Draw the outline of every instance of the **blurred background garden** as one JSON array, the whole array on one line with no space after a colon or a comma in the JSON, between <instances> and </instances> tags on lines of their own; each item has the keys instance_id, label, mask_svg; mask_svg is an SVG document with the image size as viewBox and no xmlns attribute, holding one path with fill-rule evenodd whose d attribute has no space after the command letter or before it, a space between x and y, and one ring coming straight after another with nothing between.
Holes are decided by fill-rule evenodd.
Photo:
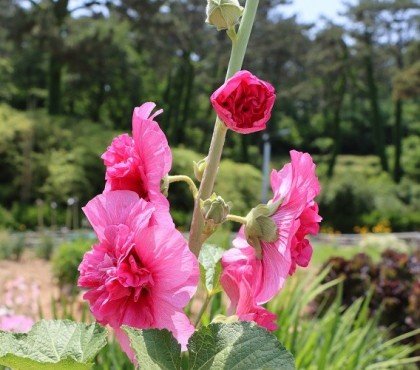
<instances>
[{"instance_id":1,"label":"blurred background garden","mask_svg":"<svg viewBox=\"0 0 420 370\"><path fill-rule=\"evenodd\" d=\"M415 0L321 0L260 0L259 12L243 68L274 84L278 96L266 134L238 135L229 131L216 191L234 204L234 213L244 215L264 198L262 166L264 146L271 145L271 167L279 169L287 160L291 148L309 152L314 157L323 190L318 200L323 218L321 235L314 240L314 256L310 270L296 274L269 308L279 315L278 337L296 357L298 369L415 369L420 355L420 44L419 31L420 3ZM116 134L130 131L132 109L146 101L155 101L165 112L158 118L171 146L174 159L171 174L193 174L192 162L206 156L215 118L208 97L223 81L230 48L225 36L204 23L206 0L71 0L0 0L0 328L19 330L42 317L89 319L89 313L76 286L78 264L94 240L80 208L104 187L104 168L100 156ZM183 184L173 184L169 195L172 216L180 230L188 230L193 200ZM98 369L131 369L117 345L108 346L98 359ZM208 242L228 247L234 230L225 227ZM223 313L223 296L213 300L211 311ZM189 307L193 312L199 296Z\"/></svg>"}]
</instances>

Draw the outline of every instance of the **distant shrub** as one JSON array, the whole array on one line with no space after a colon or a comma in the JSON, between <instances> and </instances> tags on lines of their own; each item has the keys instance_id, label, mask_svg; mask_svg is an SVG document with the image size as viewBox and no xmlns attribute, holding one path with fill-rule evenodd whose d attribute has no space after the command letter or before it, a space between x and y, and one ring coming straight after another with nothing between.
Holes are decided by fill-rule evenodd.
<instances>
[{"instance_id":1,"label":"distant shrub","mask_svg":"<svg viewBox=\"0 0 420 370\"><path fill-rule=\"evenodd\" d=\"M11 212L0 206L0 228L11 228L15 227L16 223L13 216Z\"/></svg>"},{"instance_id":2,"label":"distant shrub","mask_svg":"<svg viewBox=\"0 0 420 370\"><path fill-rule=\"evenodd\" d=\"M403 149L402 164L404 172L407 176L417 182L420 182L420 137L417 135L412 135L403 140Z\"/></svg>"},{"instance_id":3,"label":"distant shrub","mask_svg":"<svg viewBox=\"0 0 420 370\"><path fill-rule=\"evenodd\" d=\"M26 230L24 229L34 230L41 226L39 223L41 217L42 221L42 225L47 227L51 226L52 217L51 213L52 211L49 203L45 202L41 205L37 205L33 204L31 205L23 204L16 202L12 205L10 213L15 221L15 228L19 230ZM63 204L59 204L57 209L54 211L56 212L55 221L57 225L65 225L66 219L66 208L67 206Z\"/></svg>"},{"instance_id":4,"label":"distant shrub","mask_svg":"<svg viewBox=\"0 0 420 370\"><path fill-rule=\"evenodd\" d=\"M420 274L420 251L415 252L411 255L388 249L382 253L380 261L375 265L370 257L362 253L357 255L350 259L335 257L326 262L325 266L330 266L329 274L323 279L324 283L343 277L342 301L343 305L348 307L361 297L368 295L372 290L372 296L369 307L372 313L381 311L381 318L380 323L390 327L395 336L420 327L420 288L419 284ZM321 302L325 300L330 303L335 299L336 290L331 289L326 291L322 298L317 301Z\"/></svg>"},{"instance_id":5,"label":"distant shrub","mask_svg":"<svg viewBox=\"0 0 420 370\"><path fill-rule=\"evenodd\" d=\"M220 167L218 180L216 183L215 191L227 201L231 201L233 204L233 210L235 214L246 215L251 209L261 202L261 194L262 176L259 170L252 166L247 164L239 164L229 160L223 160Z\"/></svg>"},{"instance_id":6,"label":"distant shrub","mask_svg":"<svg viewBox=\"0 0 420 370\"><path fill-rule=\"evenodd\" d=\"M78 267L82 260L84 255L89 249L91 245L91 241L81 239L75 241L63 244L57 248L52 259L52 269L54 277L57 279L60 287L70 287L72 291L77 291Z\"/></svg>"},{"instance_id":7,"label":"distant shrub","mask_svg":"<svg viewBox=\"0 0 420 370\"><path fill-rule=\"evenodd\" d=\"M36 249L36 253L37 257L41 258L47 261L51 259L54 249L54 239L47 235L43 235L45 236L42 236L40 244L38 245Z\"/></svg>"},{"instance_id":8,"label":"distant shrub","mask_svg":"<svg viewBox=\"0 0 420 370\"><path fill-rule=\"evenodd\" d=\"M6 259L10 260L19 261L21 258L25 248L25 239L23 235L16 236L12 236L8 231L4 230L0 230L0 259Z\"/></svg>"},{"instance_id":9,"label":"distant shrub","mask_svg":"<svg viewBox=\"0 0 420 370\"><path fill-rule=\"evenodd\" d=\"M346 177L334 178L324 185L322 194L320 200L320 213L329 224L335 229L345 232L352 232L355 227L362 224L362 214L368 214L374 210L375 206L374 199L374 195L371 188L366 185L366 180L361 177L355 176L344 176Z\"/></svg>"},{"instance_id":10,"label":"distant shrub","mask_svg":"<svg viewBox=\"0 0 420 370\"><path fill-rule=\"evenodd\" d=\"M383 224L389 225L390 231L409 231L418 229L420 225L420 187L406 178L401 184L395 184L388 174L381 172L369 175L367 171L364 176L360 171L354 172L350 171L339 173L331 179L323 182L323 189L320 199L320 213L324 219L324 226L329 226L338 231L352 233L357 228L365 226L371 231L378 225Z\"/></svg>"}]
</instances>

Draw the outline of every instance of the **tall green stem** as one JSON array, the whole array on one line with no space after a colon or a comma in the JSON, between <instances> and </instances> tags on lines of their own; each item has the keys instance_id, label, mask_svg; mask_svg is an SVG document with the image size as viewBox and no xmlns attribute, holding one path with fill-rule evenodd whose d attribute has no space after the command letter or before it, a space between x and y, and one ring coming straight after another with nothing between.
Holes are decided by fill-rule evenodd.
<instances>
[{"instance_id":1,"label":"tall green stem","mask_svg":"<svg viewBox=\"0 0 420 370\"><path fill-rule=\"evenodd\" d=\"M206 169L203 177L195 203L192 222L190 230L189 245L191 251L198 257L202 244L201 236L204 223L200 210L200 199L205 200L211 196L214 186L226 136L227 128L221 120L217 117L210 146ZM226 79L230 78L241 69L258 7L259 0L247 0L242 19L237 35L232 40L232 48Z\"/></svg>"}]
</instances>

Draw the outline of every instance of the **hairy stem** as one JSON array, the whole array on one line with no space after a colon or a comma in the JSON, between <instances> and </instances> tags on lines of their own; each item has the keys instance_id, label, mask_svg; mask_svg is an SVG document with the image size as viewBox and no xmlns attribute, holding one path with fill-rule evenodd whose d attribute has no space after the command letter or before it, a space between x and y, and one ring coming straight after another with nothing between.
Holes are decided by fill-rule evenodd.
<instances>
[{"instance_id":1,"label":"hairy stem","mask_svg":"<svg viewBox=\"0 0 420 370\"><path fill-rule=\"evenodd\" d=\"M195 326L197 329L201 321L201 319L207 308L211 300L212 296L207 293L205 300L197 316L195 323Z\"/></svg>"},{"instance_id":2,"label":"hairy stem","mask_svg":"<svg viewBox=\"0 0 420 370\"><path fill-rule=\"evenodd\" d=\"M238 223L245 225L247 221L245 217L238 216L236 215L230 214L226 216L226 220Z\"/></svg>"},{"instance_id":3,"label":"hairy stem","mask_svg":"<svg viewBox=\"0 0 420 370\"><path fill-rule=\"evenodd\" d=\"M169 184L176 182L184 182L188 184L191 192L192 194L195 199L198 193L198 190L195 183L194 182L189 176L183 175L177 175L175 176L168 176Z\"/></svg>"},{"instance_id":4,"label":"hairy stem","mask_svg":"<svg viewBox=\"0 0 420 370\"><path fill-rule=\"evenodd\" d=\"M226 136L227 128L221 120L217 117L208 155L207 165L199 190L195 203L192 222L190 230L189 243L190 250L198 257L202 244L201 239L201 235L204 225L204 221L200 211L200 199L206 199L211 196L214 186ZM241 69L258 6L260 0L247 0L244 12L240 26L236 37L232 39L232 47L230 59L226 77L228 79Z\"/></svg>"}]
</instances>

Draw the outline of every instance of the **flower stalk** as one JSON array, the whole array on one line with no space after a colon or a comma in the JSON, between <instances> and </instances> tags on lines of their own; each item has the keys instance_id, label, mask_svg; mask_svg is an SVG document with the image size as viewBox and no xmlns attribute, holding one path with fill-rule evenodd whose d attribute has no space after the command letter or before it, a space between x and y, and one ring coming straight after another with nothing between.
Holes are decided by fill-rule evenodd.
<instances>
[{"instance_id":1,"label":"flower stalk","mask_svg":"<svg viewBox=\"0 0 420 370\"><path fill-rule=\"evenodd\" d=\"M213 296L207 293L205 300L203 303L202 307L201 307L194 324L197 329L199 327L201 323L201 319L207 308Z\"/></svg>"},{"instance_id":2,"label":"flower stalk","mask_svg":"<svg viewBox=\"0 0 420 370\"><path fill-rule=\"evenodd\" d=\"M229 214L228 216L227 214L226 220L229 221L239 223L245 225L247 223L247 219L244 217L239 216L231 214Z\"/></svg>"},{"instance_id":3,"label":"flower stalk","mask_svg":"<svg viewBox=\"0 0 420 370\"><path fill-rule=\"evenodd\" d=\"M194 200L197 196L198 192L198 190L195 183L194 182L189 176L183 175L177 175L173 176L168 176L168 182L169 184L177 182L183 182L187 183L194 198Z\"/></svg>"},{"instance_id":4,"label":"flower stalk","mask_svg":"<svg viewBox=\"0 0 420 370\"><path fill-rule=\"evenodd\" d=\"M195 202L192 222L190 230L189 245L190 250L198 257L202 245L201 236L204 225L204 220L200 208L200 199L204 200L210 197L213 191L218 169L220 162L226 135L227 129L223 122L217 117L209 151L207 165ZM237 36L232 38L232 49L228 68L226 76L226 80L233 76L237 72L241 69L258 7L259 0L247 0Z\"/></svg>"}]
</instances>

